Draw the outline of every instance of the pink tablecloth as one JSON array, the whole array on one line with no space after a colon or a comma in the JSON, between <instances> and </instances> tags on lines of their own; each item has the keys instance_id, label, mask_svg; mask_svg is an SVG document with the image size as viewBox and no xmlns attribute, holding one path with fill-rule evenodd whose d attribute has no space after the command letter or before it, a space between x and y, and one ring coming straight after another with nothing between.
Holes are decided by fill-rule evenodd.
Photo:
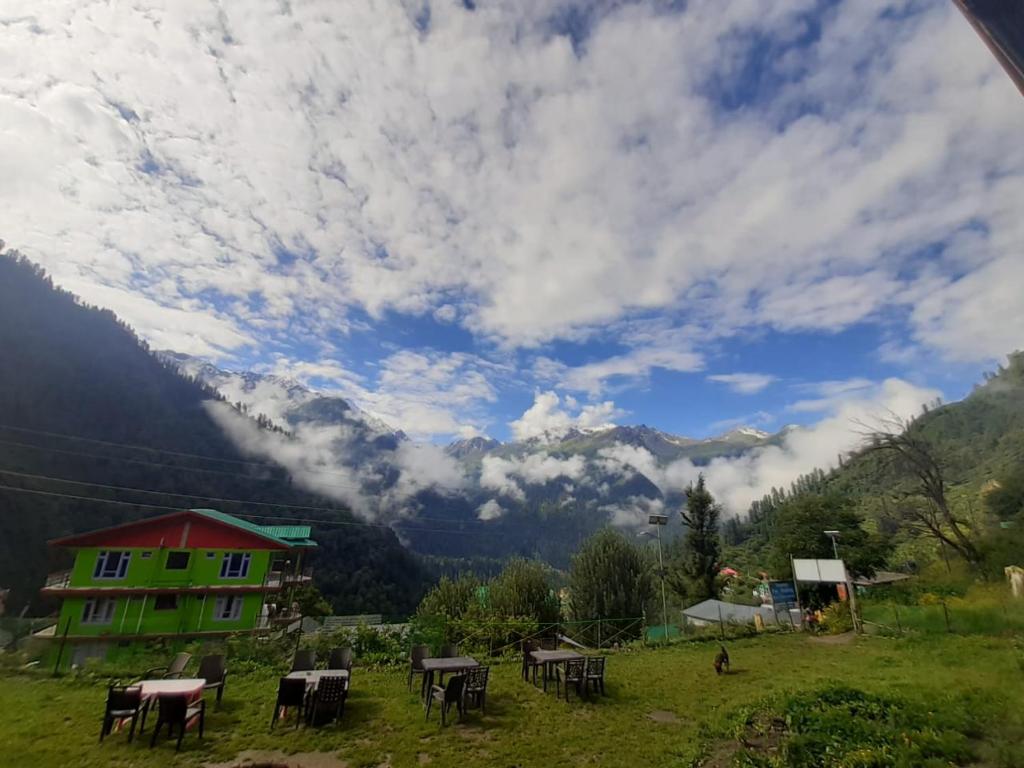
<instances>
[{"instance_id":1,"label":"pink tablecloth","mask_svg":"<svg viewBox=\"0 0 1024 768\"><path fill-rule=\"evenodd\" d=\"M187 679L169 679L143 680L136 684L141 687L143 700L153 699L160 694L174 693L187 695L191 702L201 697L206 681L201 678L189 678Z\"/></svg>"}]
</instances>

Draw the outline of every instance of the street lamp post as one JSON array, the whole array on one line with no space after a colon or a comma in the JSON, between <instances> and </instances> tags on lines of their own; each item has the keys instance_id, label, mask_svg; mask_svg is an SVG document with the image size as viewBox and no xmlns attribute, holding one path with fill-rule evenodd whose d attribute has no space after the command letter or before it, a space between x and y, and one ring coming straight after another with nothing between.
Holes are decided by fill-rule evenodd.
<instances>
[{"instance_id":1,"label":"street lamp post","mask_svg":"<svg viewBox=\"0 0 1024 768\"><path fill-rule=\"evenodd\" d=\"M839 560L837 541L840 536L840 531L836 530L827 530L823 533L830 538L832 542L834 554L835 559Z\"/></svg>"},{"instance_id":2,"label":"street lamp post","mask_svg":"<svg viewBox=\"0 0 1024 768\"><path fill-rule=\"evenodd\" d=\"M649 524L654 525L657 532L661 597L662 604L664 641L668 644L667 604L665 590L665 572L663 560L661 536L661 528L667 524L669 518L665 515L657 514L651 514L649 517Z\"/></svg>"}]
</instances>

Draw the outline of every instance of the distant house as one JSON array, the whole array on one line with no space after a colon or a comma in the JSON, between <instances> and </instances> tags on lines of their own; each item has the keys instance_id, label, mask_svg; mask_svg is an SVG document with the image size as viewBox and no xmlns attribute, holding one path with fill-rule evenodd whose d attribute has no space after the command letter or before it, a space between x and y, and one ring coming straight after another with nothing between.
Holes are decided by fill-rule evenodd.
<instances>
[{"instance_id":1,"label":"distant house","mask_svg":"<svg viewBox=\"0 0 1024 768\"><path fill-rule=\"evenodd\" d=\"M289 591L311 578L303 569L303 553L314 546L308 526L260 526L212 509L192 509L57 539L49 543L74 551L75 561L72 570L50 576L40 594L62 599L60 618L54 633L75 640L117 640L180 636L215 636L256 630L269 622L269 605L287 601Z\"/></svg>"}]
</instances>

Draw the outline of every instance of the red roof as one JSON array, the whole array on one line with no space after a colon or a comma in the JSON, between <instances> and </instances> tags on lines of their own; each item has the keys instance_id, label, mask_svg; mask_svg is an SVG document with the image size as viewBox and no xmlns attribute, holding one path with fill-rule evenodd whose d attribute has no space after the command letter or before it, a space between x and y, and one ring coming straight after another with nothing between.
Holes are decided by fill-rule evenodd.
<instances>
[{"instance_id":1,"label":"red roof","mask_svg":"<svg viewBox=\"0 0 1024 768\"><path fill-rule=\"evenodd\" d=\"M260 533L256 527L239 520L237 525L228 522L229 516L221 514L216 519L200 511L185 510L155 517L52 540L51 545L71 548L94 547L160 547L183 548L285 550L290 548L289 544L272 535Z\"/></svg>"}]
</instances>

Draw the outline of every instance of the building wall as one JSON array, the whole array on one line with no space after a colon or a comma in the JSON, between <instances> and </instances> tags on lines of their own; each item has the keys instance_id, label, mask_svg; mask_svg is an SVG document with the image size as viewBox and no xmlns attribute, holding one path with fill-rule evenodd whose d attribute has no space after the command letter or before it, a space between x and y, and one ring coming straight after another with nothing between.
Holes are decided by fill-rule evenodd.
<instances>
[{"instance_id":1,"label":"building wall","mask_svg":"<svg viewBox=\"0 0 1024 768\"><path fill-rule=\"evenodd\" d=\"M216 605L216 594L179 596L177 610L156 610L154 596L124 596L112 599L117 601L110 624L93 624L81 622L87 597L67 597L62 604L58 635L63 634L66 626L69 636L88 636L93 637L165 634L169 635L186 633L243 631L255 628L259 617L263 599L262 593L254 593L234 596L242 601L242 608L238 619L233 621L217 620L214 616Z\"/></svg>"},{"instance_id":2,"label":"building wall","mask_svg":"<svg viewBox=\"0 0 1024 768\"><path fill-rule=\"evenodd\" d=\"M95 586L100 587L145 587L198 586L218 584L242 585L262 583L270 565L272 552L265 550L236 549L232 550L218 549L181 550L173 548L132 548L119 550L132 552L127 572L123 579L100 579L93 576L97 561L104 548L84 548L77 551L70 582L71 587ZM241 579L222 579L219 574L225 554L230 552L249 552L251 556L249 571L246 577ZM169 570L165 567L169 553L187 551L191 553L187 570Z\"/></svg>"},{"instance_id":3,"label":"building wall","mask_svg":"<svg viewBox=\"0 0 1024 768\"><path fill-rule=\"evenodd\" d=\"M93 575L102 548L84 548L77 551L70 581L70 587L132 588L149 587L160 588L229 585L258 585L263 583L274 553L264 550L181 550L173 548L130 548L131 556L124 579L97 579ZM217 593L203 595L178 594L176 608L157 610L155 595L117 596L112 621L108 624L82 623L83 610L88 597L72 597L64 599L58 632L63 633L66 625L71 636L92 636L237 631L255 628L263 600L261 592L236 596L243 601L238 620L227 621L214 619ZM247 551L250 555L249 571L244 578L220 578L225 553ZM191 552L187 569L166 569L168 554L182 551Z\"/></svg>"}]
</instances>

